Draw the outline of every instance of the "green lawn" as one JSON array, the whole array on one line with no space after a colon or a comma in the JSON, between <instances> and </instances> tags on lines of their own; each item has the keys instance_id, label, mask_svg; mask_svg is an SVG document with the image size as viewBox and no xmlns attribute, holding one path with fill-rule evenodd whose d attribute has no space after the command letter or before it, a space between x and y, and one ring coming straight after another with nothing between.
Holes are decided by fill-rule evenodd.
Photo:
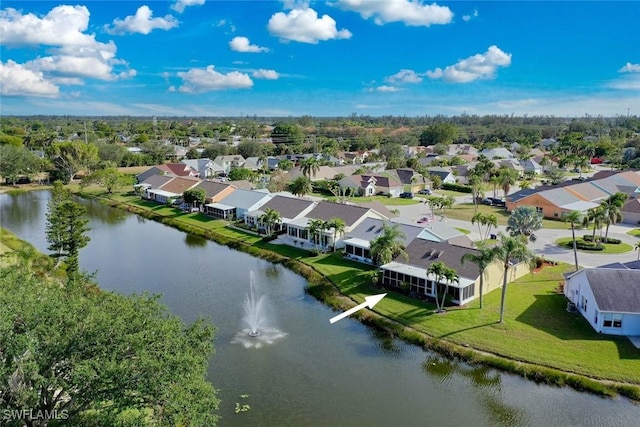
<instances>
[{"instance_id":1,"label":"green lawn","mask_svg":"<svg viewBox=\"0 0 640 427\"><path fill-rule=\"evenodd\" d=\"M451 190L439 189L438 190L434 190L433 195L440 196L451 196L455 197L464 196L468 196L470 200L472 198L472 194L470 193L460 192Z\"/></svg>"},{"instance_id":2,"label":"green lawn","mask_svg":"<svg viewBox=\"0 0 640 427\"><path fill-rule=\"evenodd\" d=\"M628 231L626 234L633 236L640 237L640 229L635 229Z\"/></svg>"},{"instance_id":3,"label":"green lawn","mask_svg":"<svg viewBox=\"0 0 640 427\"><path fill-rule=\"evenodd\" d=\"M452 207L452 209L447 210L446 217L460 220L471 221L472 218L476 211L473 203L465 203L463 204L457 204ZM510 214L506 209L502 208L479 204L477 211L486 214L494 214L498 219L499 225L507 225L507 220ZM543 219L544 228L553 229L569 229L568 225L560 221L556 221L547 219Z\"/></svg>"},{"instance_id":4,"label":"green lawn","mask_svg":"<svg viewBox=\"0 0 640 427\"><path fill-rule=\"evenodd\" d=\"M455 229L461 232L466 235L470 234L471 232L470 230L463 228L459 227L455 227Z\"/></svg>"},{"instance_id":5,"label":"green lawn","mask_svg":"<svg viewBox=\"0 0 640 427\"><path fill-rule=\"evenodd\" d=\"M508 289L504 324L498 324L500 300L500 289L488 294L484 300L484 308L479 310L477 300L467 308L453 308L443 315L434 313L435 306L401 294L391 292L375 307L375 311L430 335L517 360L524 361L589 376L631 382L640 384L640 365L638 359L640 352L625 338L597 334L580 314L566 312L566 297L553 291L562 280L562 273L573 269L567 264L554 267L546 267L542 271L528 275L509 285ZM380 289L371 286L369 276L354 263L328 266L337 260L334 255L330 263L321 257L308 261L318 270L337 282L341 292L360 302L364 301L364 296L380 293Z\"/></svg>"},{"instance_id":6,"label":"green lawn","mask_svg":"<svg viewBox=\"0 0 640 427\"><path fill-rule=\"evenodd\" d=\"M633 247L626 243L622 242L618 244L603 243L604 251L592 251L580 249L577 250L588 253L600 254L598 253L607 254L616 254L625 253L633 250ZM572 237L562 238L556 240L555 243L557 245L567 249L573 250Z\"/></svg>"},{"instance_id":7,"label":"green lawn","mask_svg":"<svg viewBox=\"0 0 640 427\"><path fill-rule=\"evenodd\" d=\"M380 202L385 205L389 206L406 205L418 204L421 201L414 199L407 199L396 197L391 198L384 196L374 196L370 197L354 197L350 199L352 201L356 203L364 203L376 201Z\"/></svg>"}]
</instances>

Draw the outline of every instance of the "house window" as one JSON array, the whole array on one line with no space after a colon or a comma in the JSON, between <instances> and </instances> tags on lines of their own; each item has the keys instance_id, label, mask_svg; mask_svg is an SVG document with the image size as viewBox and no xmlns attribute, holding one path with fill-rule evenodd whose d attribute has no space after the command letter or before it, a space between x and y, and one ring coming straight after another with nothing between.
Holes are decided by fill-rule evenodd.
<instances>
[{"instance_id":1,"label":"house window","mask_svg":"<svg viewBox=\"0 0 640 427\"><path fill-rule=\"evenodd\" d=\"M536 212L542 214L543 212L543 208L541 207L536 207Z\"/></svg>"},{"instance_id":2,"label":"house window","mask_svg":"<svg viewBox=\"0 0 640 427\"><path fill-rule=\"evenodd\" d=\"M594 324L597 325L598 321L598 312L596 311L595 313Z\"/></svg>"},{"instance_id":3,"label":"house window","mask_svg":"<svg viewBox=\"0 0 640 427\"><path fill-rule=\"evenodd\" d=\"M462 289L462 300L466 300L474 296L475 294L475 284L471 284Z\"/></svg>"},{"instance_id":4,"label":"house window","mask_svg":"<svg viewBox=\"0 0 640 427\"><path fill-rule=\"evenodd\" d=\"M586 312L587 310L587 305L588 301L583 295L581 298L581 308L583 312Z\"/></svg>"},{"instance_id":5,"label":"house window","mask_svg":"<svg viewBox=\"0 0 640 427\"><path fill-rule=\"evenodd\" d=\"M613 327L616 328L621 328L622 326L622 314L621 314L618 313L613 315Z\"/></svg>"},{"instance_id":6,"label":"house window","mask_svg":"<svg viewBox=\"0 0 640 427\"><path fill-rule=\"evenodd\" d=\"M622 314L618 313L605 313L603 316L603 327L608 327L621 328L622 326Z\"/></svg>"}]
</instances>

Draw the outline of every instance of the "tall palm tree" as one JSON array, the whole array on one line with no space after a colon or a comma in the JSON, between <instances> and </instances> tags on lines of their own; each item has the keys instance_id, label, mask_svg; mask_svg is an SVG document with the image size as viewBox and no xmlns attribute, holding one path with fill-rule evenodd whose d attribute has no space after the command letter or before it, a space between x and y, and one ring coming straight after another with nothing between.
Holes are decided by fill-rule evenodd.
<instances>
[{"instance_id":1,"label":"tall palm tree","mask_svg":"<svg viewBox=\"0 0 640 427\"><path fill-rule=\"evenodd\" d=\"M442 277L445 282L445 289L442 296L442 301L440 305L442 310L444 311L444 307L446 296L448 292L449 285L455 283L459 283L459 276L454 268L446 267L443 273Z\"/></svg>"},{"instance_id":2,"label":"tall palm tree","mask_svg":"<svg viewBox=\"0 0 640 427\"><path fill-rule=\"evenodd\" d=\"M497 198L497 191L498 187L500 184L500 179L499 175L493 175L489 178L489 182L492 184L493 188L493 197L496 198Z\"/></svg>"},{"instance_id":3,"label":"tall palm tree","mask_svg":"<svg viewBox=\"0 0 640 427\"><path fill-rule=\"evenodd\" d=\"M501 234L499 244L494 247L497 255L496 258L502 262L504 267L503 278L503 283L501 297L500 316L499 323L503 323L504 317L504 311L507 288L508 280L508 271L512 260L522 261L527 260L531 260L533 255L526 246L526 239L522 235L516 236L506 236Z\"/></svg>"},{"instance_id":4,"label":"tall palm tree","mask_svg":"<svg viewBox=\"0 0 640 427\"><path fill-rule=\"evenodd\" d=\"M483 305L484 279L485 271L489 265L497 259L498 253L494 248L489 246L485 243L481 243L478 248L478 253L467 253L462 256L461 261L462 265L466 260L475 263L478 267L480 271L480 278L479 301L480 309L482 309Z\"/></svg>"},{"instance_id":5,"label":"tall palm tree","mask_svg":"<svg viewBox=\"0 0 640 427\"><path fill-rule=\"evenodd\" d=\"M429 275L434 275L434 288L436 304L438 313L442 312L442 309L440 305L440 301L438 295L438 287L442 280L445 273L448 268L444 263L440 262L434 262L428 267L427 272L427 281Z\"/></svg>"},{"instance_id":6,"label":"tall palm tree","mask_svg":"<svg viewBox=\"0 0 640 427\"><path fill-rule=\"evenodd\" d=\"M609 228L612 223L615 224L619 222L623 219L620 207L612 201L608 200L603 200L600 205L604 211L604 221L606 225L604 241L607 241Z\"/></svg>"},{"instance_id":7,"label":"tall palm tree","mask_svg":"<svg viewBox=\"0 0 640 427\"><path fill-rule=\"evenodd\" d=\"M497 228L498 224L498 220L495 214L484 214L480 212L476 212L473 216L471 220L472 225L477 223L480 235L482 240L488 240L490 232L492 228ZM485 226L487 227L483 235L481 226Z\"/></svg>"},{"instance_id":8,"label":"tall palm tree","mask_svg":"<svg viewBox=\"0 0 640 427\"><path fill-rule=\"evenodd\" d=\"M530 241L534 242L536 239L535 232L543 227L542 218L542 214L536 211L536 208L531 206L519 206L513 210L508 220L508 225L506 229L510 234L512 236L517 236L521 235L526 237Z\"/></svg>"},{"instance_id":9,"label":"tall palm tree","mask_svg":"<svg viewBox=\"0 0 640 427\"><path fill-rule=\"evenodd\" d=\"M370 242L369 252L372 260L376 265L381 265L389 263L395 258L399 256L406 258L408 257L404 249L403 241L405 235L400 228L399 224L387 225L389 224L384 223L382 229L382 233Z\"/></svg>"},{"instance_id":10,"label":"tall palm tree","mask_svg":"<svg viewBox=\"0 0 640 427\"><path fill-rule=\"evenodd\" d=\"M510 190L511 186L515 185L517 181L517 172L512 169L502 169L499 174L499 182L500 186L504 193L505 200Z\"/></svg>"},{"instance_id":11,"label":"tall palm tree","mask_svg":"<svg viewBox=\"0 0 640 427\"><path fill-rule=\"evenodd\" d=\"M322 237L322 232L327 228L325 220L317 219L313 219L308 222L307 229L308 227L310 237L316 248L318 250L321 243Z\"/></svg>"},{"instance_id":12,"label":"tall palm tree","mask_svg":"<svg viewBox=\"0 0 640 427\"><path fill-rule=\"evenodd\" d=\"M563 217L563 221L570 224L571 229L572 233L572 237L574 256L575 266L576 272L579 269L577 253L577 246L575 234L575 229L576 225L582 223L582 213L579 211L573 211L568 213Z\"/></svg>"},{"instance_id":13,"label":"tall palm tree","mask_svg":"<svg viewBox=\"0 0 640 427\"><path fill-rule=\"evenodd\" d=\"M315 157L311 157L301 162L300 166L302 171L303 175L309 178L313 175L315 177L320 168L320 163Z\"/></svg>"},{"instance_id":14,"label":"tall palm tree","mask_svg":"<svg viewBox=\"0 0 640 427\"><path fill-rule=\"evenodd\" d=\"M333 230L333 252L337 251L336 250L337 238L338 234L342 234L345 230L346 226L345 222L341 218L333 217L328 221L327 226L328 228Z\"/></svg>"},{"instance_id":15,"label":"tall palm tree","mask_svg":"<svg viewBox=\"0 0 640 427\"><path fill-rule=\"evenodd\" d=\"M601 229L606 217L605 211L602 206L599 206L594 209L590 210L587 215L584 216L583 221L583 226L587 228L589 224L593 223L592 241L595 242L595 235L597 229Z\"/></svg>"},{"instance_id":16,"label":"tall palm tree","mask_svg":"<svg viewBox=\"0 0 640 427\"><path fill-rule=\"evenodd\" d=\"M274 209L270 208L266 208L264 212L260 217L260 220L266 225L267 229L267 236L271 236L273 231L273 227L281 222L281 216L279 212Z\"/></svg>"},{"instance_id":17,"label":"tall palm tree","mask_svg":"<svg viewBox=\"0 0 640 427\"><path fill-rule=\"evenodd\" d=\"M471 187L474 206L474 211L478 212L477 211L478 207L478 200L482 195L482 181L481 177L475 173L468 176L468 185Z\"/></svg>"},{"instance_id":18,"label":"tall palm tree","mask_svg":"<svg viewBox=\"0 0 640 427\"><path fill-rule=\"evenodd\" d=\"M309 178L305 176L301 176L292 181L289 186L291 193L300 197L304 197L305 195L310 193L314 190L311 182Z\"/></svg>"}]
</instances>

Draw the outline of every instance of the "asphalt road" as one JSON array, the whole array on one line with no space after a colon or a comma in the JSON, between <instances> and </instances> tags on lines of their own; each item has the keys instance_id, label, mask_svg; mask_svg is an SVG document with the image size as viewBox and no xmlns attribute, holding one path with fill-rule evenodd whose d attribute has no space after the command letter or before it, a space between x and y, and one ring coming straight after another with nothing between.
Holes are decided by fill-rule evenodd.
<instances>
[{"instance_id":1,"label":"asphalt road","mask_svg":"<svg viewBox=\"0 0 640 427\"><path fill-rule=\"evenodd\" d=\"M536 254L541 255L548 259L574 264L573 251L559 247L554 243L558 238L571 237L571 231L567 225L567 229L541 229L536 234L537 240L528 244L529 248ZM589 253L582 251L578 251L578 263L584 267L594 267L615 262L626 262L638 259L639 251L632 250L626 253L618 254ZM417 220L430 214L429 205L421 204L393 206L398 209L402 218L418 225ZM633 246L639 241L638 237L628 235L625 233L637 227L617 224L609 227L609 237L617 238ZM476 225L472 225L470 222L446 218L443 220L450 226L463 228L471 231L470 237L474 242L481 239ZM461 196L455 199L457 203L470 203L470 196ZM577 230L576 236L581 236L590 231L584 230ZM498 226L497 233L502 232L506 234L505 226ZM439 220L439 217L435 216L435 220Z\"/></svg>"}]
</instances>

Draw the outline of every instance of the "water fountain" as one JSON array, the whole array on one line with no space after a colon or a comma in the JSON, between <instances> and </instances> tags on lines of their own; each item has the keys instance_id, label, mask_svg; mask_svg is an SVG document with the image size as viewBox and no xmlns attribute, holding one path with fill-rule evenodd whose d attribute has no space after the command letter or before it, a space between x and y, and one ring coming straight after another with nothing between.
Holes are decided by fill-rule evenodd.
<instances>
[{"instance_id":1,"label":"water fountain","mask_svg":"<svg viewBox=\"0 0 640 427\"><path fill-rule=\"evenodd\" d=\"M240 343L246 348L260 348L266 344L272 344L276 341L285 337L287 334L271 326L268 314L266 295L257 295L254 273L250 271L250 287L243 303L244 314L242 319L244 328L236 334L231 343Z\"/></svg>"}]
</instances>

